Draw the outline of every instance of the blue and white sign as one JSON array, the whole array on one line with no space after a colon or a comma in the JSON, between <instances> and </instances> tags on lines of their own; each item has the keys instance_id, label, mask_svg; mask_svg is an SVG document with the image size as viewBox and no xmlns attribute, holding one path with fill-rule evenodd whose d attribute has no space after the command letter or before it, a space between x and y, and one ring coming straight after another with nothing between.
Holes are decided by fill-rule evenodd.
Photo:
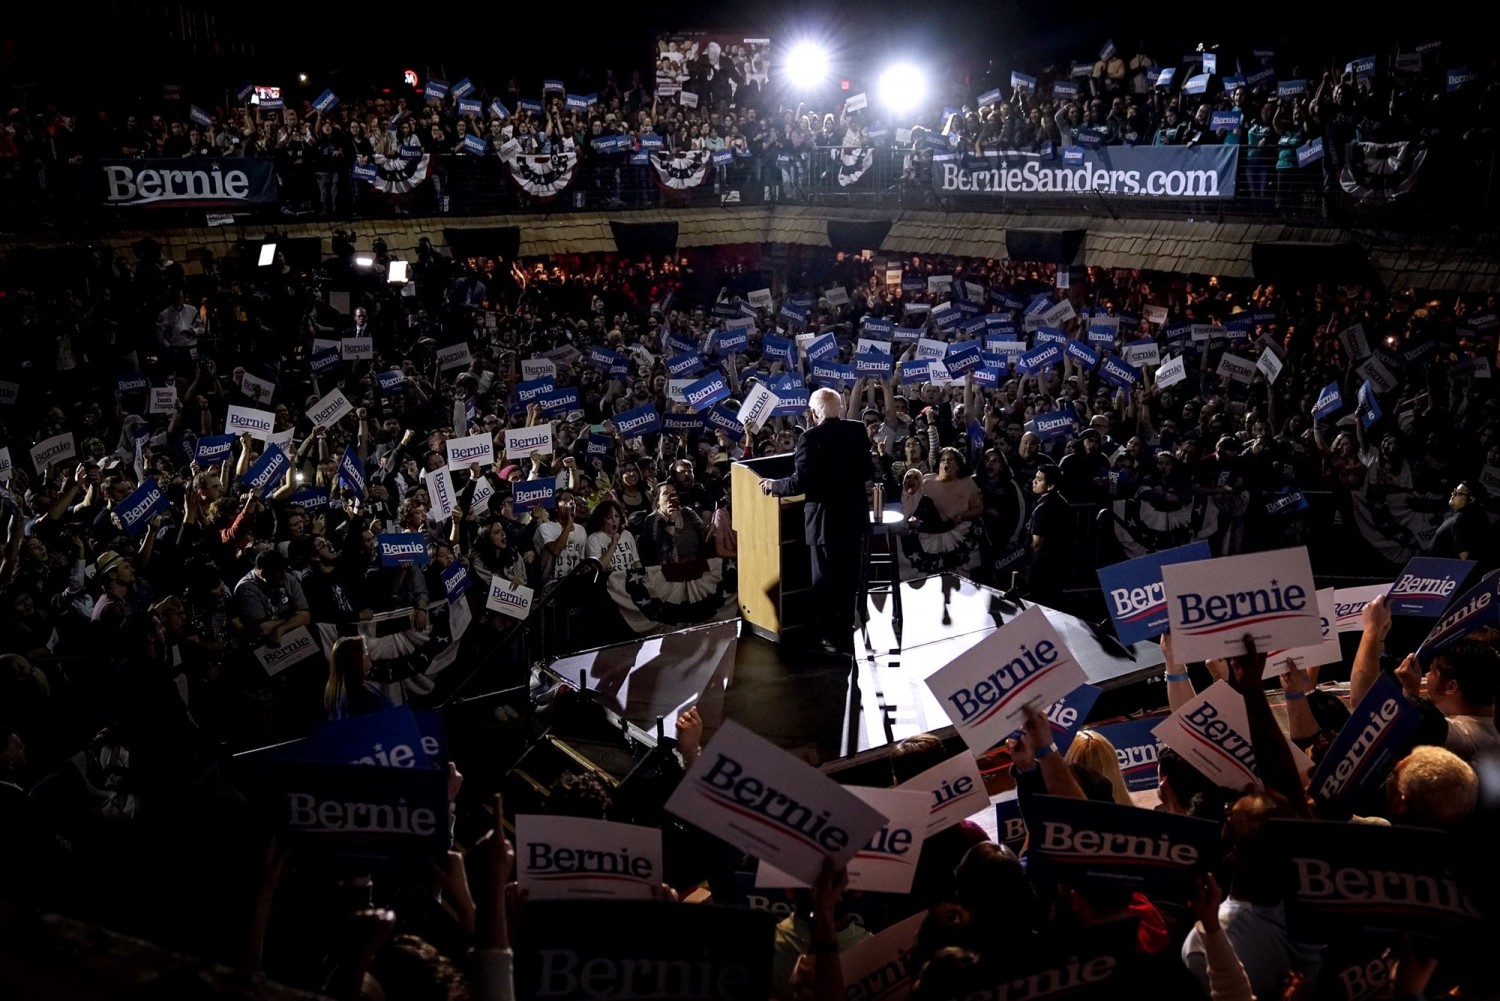
<instances>
[{"instance_id":1,"label":"blue and white sign","mask_svg":"<svg viewBox=\"0 0 1500 1001\"><path fill-rule=\"evenodd\" d=\"M539 479L518 481L513 486L513 511L520 513L539 506L550 509L556 506L557 481L556 477L547 477Z\"/></svg>"},{"instance_id":2,"label":"blue and white sign","mask_svg":"<svg viewBox=\"0 0 1500 1001\"><path fill-rule=\"evenodd\" d=\"M455 98L463 98L474 92L475 88L470 79L467 76L451 86L450 90L451 95Z\"/></svg>"},{"instance_id":3,"label":"blue and white sign","mask_svg":"<svg viewBox=\"0 0 1500 1001\"><path fill-rule=\"evenodd\" d=\"M730 390L727 380L722 373L714 372L687 386L684 393L687 403L694 411L699 413L728 398Z\"/></svg>"},{"instance_id":4,"label":"blue and white sign","mask_svg":"<svg viewBox=\"0 0 1500 1001\"><path fill-rule=\"evenodd\" d=\"M543 395L554 392L556 387L554 378L541 378L517 383L514 388L514 402L523 408L528 403L539 402Z\"/></svg>"},{"instance_id":5,"label":"blue and white sign","mask_svg":"<svg viewBox=\"0 0 1500 1001\"><path fill-rule=\"evenodd\" d=\"M1322 420L1326 420L1342 408L1343 403L1338 383L1334 381L1325 386L1320 392L1313 411L1315 418Z\"/></svg>"},{"instance_id":6,"label":"blue and white sign","mask_svg":"<svg viewBox=\"0 0 1500 1001\"><path fill-rule=\"evenodd\" d=\"M792 340L772 335L768 335L763 338L762 345L762 354L764 358L781 360L789 366L795 364L796 358L796 346Z\"/></svg>"},{"instance_id":7,"label":"blue and white sign","mask_svg":"<svg viewBox=\"0 0 1500 1001\"><path fill-rule=\"evenodd\" d=\"M1159 784L1158 765L1160 742L1153 731L1164 719L1164 715L1154 715L1137 719L1092 728L1111 743L1116 749L1117 760L1127 787L1132 792L1143 792L1157 789Z\"/></svg>"},{"instance_id":8,"label":"blue and white sign","mask_svg":"<svg viewBox=\"0 0 1500 1001\"><path fill-rule=\"evenodd\" d=\"M1444 612L1477 563L1473 561L1428 557L1416 557L1409 562L1393 584L1388 595L1388 601L1392 614L1429 618L1437 618Z\"/></svg>"},{"instance_id":9,"label":"blue and white sign","mask_svg":"<svg viewBox=\"0 0 1500 1001\"><path fill-rule=\"evenodd\" d=\"M402 387L406 381L405 373L398 370L382 371L376 374L377 384L382 394L387 395Z\"/></svg>"},{"instance_id":10,"label":"blue and white sign","mask_svg":"<svg viewBox=\"0 0 1500 1001\"><path fill-rule=\"evenodd\" d=\"M1064 147L1062 154L1062 162L1068 166L1081 166L1085 160L1086 149L1083 145Z\"/></svg>"},{"instance_id":11,"label":"blue and white sign","mask_svg":"<svg viewBox=\"0 0 1500 1001\"><path fill-rule=\"evenodd\" d=\"M804 352L807 358L814 362L824 361L837 355L839 348L838 342L832 333L825 333L808 342L804 347Z\"/></svg>"},{"instance_id":12,"label":"blue and white sign","mask_svg":"<svg viewBox=\"0 0 1500 1001\"><path fill-rule=\"evenodd\" d=\"M1082 684L1067 695L1053 703L1046 711L1055 745L1060 753L1066 753L1078 731L1087 721L1092 708L1102 693L1102 689L1090 684Z\"/></svg>"},{"instance_id":13,"label":"blue and white sign","mask_svg":"<svg viewBox=\"0 0 1500 1001\"><path fill-rule=\"evenodd\" d=\"M1026 430L1036 434L1045 442L1071 436L1073 432L1073 419L1070 414L1062 412L1052 412L1037 415L1025 425Z\"/></svg>"},{"instance_id":14,"label":"blue and white sign","mask_svg":"<svg viewBox=\"0 0 1500 1001\"><path fill-rule=\"evenodd\" d=\"M289 467L289 460L284 451L277 445L267 444L264 452L240 479L245 485L263 497L267 496L277 488L278 482Z\"/></svg>"},{"instance_id":15,"label":"blue and white sign","mask_svg":"<svg viewBox=\"0 0 1500 1001\"><path fill-rule=\"evenodd\" d=\"M1091 372L1097 366L1099 359L1098 353L1084 342L1076 340L1066 340L1065 353L1067 357Z\"/></svg>"},{"instance_id":16,"label":"blue and white sign","mask_svg":"<svg viewBox=\"0 0 1500 1001\"><path fill-rule=\"evenodd\" d=\"M479 136L469 133L463 137L463 146L465 151L473 155L483 156L488 151L488 144L486 140Z\"/></svg>"},{"instance_id":17,"label":"blue and white sign","mask_svg":"<svg viewBox=\"0 0 1500 1001\"><path fill-rule=\"evenodd\" d=\"M968 372L979 368L982 363L979 341L971 341L961 343L948 345L944 364L950 377L957 378Z\"/></svg>"},{"instance_id":18,"label":"blue and white sign","mask_svg":"<svg viewBox=\"0 0 1500 1001\"><path fill-rule=\"evenodd\" d=\"M1305 167L1323 159L1324 155L1323 139L1319 137L1304 143L1296 149L1296 155L1298 167Z\"/></svg>"},{"instance_id":19,"label":"blue and white sign","mask_svg":"<svg viewBox=\"0 0 1500 1001\"><path fill-rule=\"evenodd\" d=\"M617 431L622 438L628 439L659 431L661 422L654 404L647 404L618 414L614 418Z\"/></svg>"},{"instance_id":20,"label":"blue and white sign","mask_svg":"<svg viewBox=\"0 0 1500 1001\"><path fill-rule=\"evenodd\" d=\"M1230 199L1234 195L1238 169L1235 146L1210 145L1206 146L1104 146L1085 150L1081 165L1034 159L1017 160L1013 154L968 155L934 159L932 174L934 192L945 197L962 194L1000 198L1067 196L1094 199L1100 194L1113 197L1186 199L1193 200Z\"/></svg>"},{"instance_id":21,"label":"blue and white sign","mask_svg":"<svg viewBox=\"0 0 1500 1001\"><path fill-rule=\"evenodd\" d=\"M575 387L565 387L543 394L537 401L541 407L543 415L564 414L573 411L581 410L581 399L579 390Z\"/></svg>"},{"instance_id":22,"label":"blue and white sign","mask_svg":"<svg viewBox=\"0 0 1500 1001\"><path fill-rule=\"evenodd\" d=\"M1013 70L1010 76L1010 84L1013 89L1034 92L1036 88L1036 77Z\"/></svg>"},{"instance_id":23,"label":"blue and white sign","mask_svg":"<svg viewBox=\"0 0 1500 1001\"><path fill-rule=\"evenodd\" d=\"M201 436L197 441L193 460L201 467L205 467L225 461L229 458L232 452L235 439L234 435Z\"/></svg>"},{"instance_id":24,"label":"blue and white sign","mask_svg":"<svg viewBox=\"0 0 1500 1001\"><path fill-rule=\"evenodd\" d=\"M1175 77L1177 67L1164 67L1158 74L1155 81L1155 86L1165 88L1171 85Z\"/></svg>"},{"instance_id":25,"label":"blue and white sign","mask_svg":"<svg viewBox=\"0 0 1500 1001\"><path fill-rule=\"evenodd\" d=\"M155 479L151 478L147 480L116 507L115 512L123 529L132 536L137 536L146 530L152 518L168 509L169 505L168 498Z\"/></svg>"},{"instance_id":26,"label":"blue and white sign","mask_svg":"<svg viewBox=\"0 0 1500 1001\"><path fill-rule=\"evenodd\" d=\"M330 505L330 492L325 488L310 487L299 490L286 499L289 504L307 511L318 511L327 509Z\"/></svg>"},{"instance_id":27,"label":"blue and white sign","mask_svg":"<svg viewBox=\"0 0 1500 1001\"><path fill-rule=\"evenodd\" d=\"M1114 803L1042 795L1030 799L1027 813L1029 831L1028 872L1049 885L1087 881L1105 883L1144 894L1155 900L1187 903L1193 899L1195 883L1219 857L1220 824L1209 820Z\"/></svg>"},{"instance_id":28,"label":"blue and white sign","mask_svg":"<svg viewBox=\"0 0 1500 1001\"><path fill-rule=\"evenodd\" d=\"M1257 651L1316 645L1322 641L1321 619L1306 548L1300 547L1162 566L1175 656L1183 662L1244 655L1246 636L1253 640Z\"/></svg>"},{"instance_id":29,"label":"blue and white sign","mask_svg":"<svg viewBox=\"0 0 1500 1001\"><path fill-rule=\"evenodd\" d=\"M1021 354L1015 364L1018 372L1029 375L1034 375L1051 366L1062 363L1063 351L1055 342L1042 344Z\"/></svg>"},{"instance_id":30,"label":"blue and white sign","mask_svg":"<svg viewBox=\"0 0 1500 1001\"><path fill-rule=\"evenodd\" d=\"M406 564L426 567L428 560L428 550L424 536L420 533L383 533L377 536L378 549L382 566L395 566Z\"/></svg>"},{"instance_id":31,"label":"blue and white sign","mask_svg":"<svg viewBox=\"0 0 1500 1001\"><path fill-rule=\"evenodd\" d=\"M1308 790L1318 803L1337 808L1344 804L1357 805L1381 786L1399 758L1408 752L1411 738L1422 722L1421 712L1407 700L1392 675L1382 672L1347 720L1311 778Z\"/></svg>"},{"instance_id":32,"label":"blue and white sign","mask_svg":"<svg viewBox=\"0 0 1500 1001\"><path fill-rule=\"evenodd\" d=\"M339 485L347 489L358 499L363 499L366 495L366 481L363 465L354 446L347 447L340 461L338 468L338 479Z\"/></svg>"},{"instance_id":33,"label":"blue and white sign","mask_svg":"<svg viewBox=\"0 0 1500 1001\"><path fill-rule=\"evenodd\" d=\"M1210 79L1210 74L1205 73L1201 73L1188 77L1185 81L1182 88L1182 93L1195 95L1205 93Z\"/></svg>"},{"instance_id":34,"label":"blue and white sign","mask_svg":"<svg viewBox=\"0 0 1500 1001\"><path fill-rule=\"evenodd\" d=\"M890 355L876 351L866 351L855 354L853 365L854 371L857 376L872 376L880 378L888 378L892 372L893 359ZM922 366L922 375L925 380L925 366Z\"/></svg>"},{"instance_id":35,"label":"blue and white sign","mask_svg":"<svg viewBox=\"0 0 1500 1001\"><path fill-rule=\"evenodd\" d=\"M1109 355L1104 357L1100 373L1105 380L1121 388L1129 389L1140 382L1142 377L1139 369L1132 365L1113 356Z\"/></svg>"},{"instance_id":36,"label":"blue and white sign","mask_svg":"<svg viewBox=\"0 0 1500 1001\"><path fill-rule=\"evenodd\" d=\"M737 353L746 351L748 347L748 332L746 328L738 327L736 328L727 328L719 333L717 339L717 351L721 354Z\"/></svg>"},{"instance_id":37,"label":"blue and white sign","mask_svg":"<svg viewBox=\"0 0 1500 1001\"><path fill-rule=\"evenodd\" d=\"M1218 111L1211 114L1210 129L1214 131L1236 131L1240 128L1242 121L1242 112L1236 110L1232 111Z\"/></svg>"},{"instance_id":38,"label":"blue and white sign","mask_svg":"<svg viewBox=\"0 0 1500 1001\"><path fill-rule=\"evenodd\" d=\"M325 88L325 90L315 98L312 105L315 111L326 114L339 104L340 100L334 92L330 89Z\"/></svg>"},{"instance_id":39,"label":"blue and white sign","mask_svg":"<svg viewBox=\"0 0 1500 1001\"><path fill-rule=\"evenodd\" d=\"M1131 645L1167 632L1168 620L1165 589L1162 580L1162 567L1170 564L1209 559L1211 554L1208 544L1200 541L1184 546L1149 554L1097 570L1109 614L1121 643Z\"/></svg>"},{"instance_id":40,"label":"blue and white sign","mask_svg":"<svg viewBox=\"0 0 1500 1001\"><path fill-rule=\"evenodd\" d=\"M980 106L994 105L1000 102L1003 98L1002 92L998 87L979 95L976 99L976 103Z\"/></svg>"},{"instance_id":41,"label":"blue and white sign","mask_svg":"<svg viewBox=\"0 0 1500 1001\"><path fill-rule=\"evenodd\" d=\"M1278 81L1277 88L1277 98L1287 99L1299 96L1306 92L1307 82L1304 78L1292 80Z\"/></svg>"}]
</instances>

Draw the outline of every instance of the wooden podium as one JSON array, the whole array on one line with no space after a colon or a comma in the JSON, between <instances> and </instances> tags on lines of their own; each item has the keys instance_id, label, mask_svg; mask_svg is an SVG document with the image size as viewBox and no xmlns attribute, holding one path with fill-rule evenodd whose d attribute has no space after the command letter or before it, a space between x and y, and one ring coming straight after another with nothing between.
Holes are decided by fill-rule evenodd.
<instances>
[{"instance_id":1,"label":"wooden podium","mask_svg":"<svg viewBox=\"0 0 1500 1001\"><path fill-rule=\"evenodd\" d=\"M811 602L805 600L811 587L811 553L805 541L802 495L782 498L762 494L759 483L762 478L779 479L793 474L794 456L789 453L735 462L731 467L732 520L738 543L738 599L741 618L756 634L778 643L785 632L811 623Z\"/></svg>"}]
</instances>

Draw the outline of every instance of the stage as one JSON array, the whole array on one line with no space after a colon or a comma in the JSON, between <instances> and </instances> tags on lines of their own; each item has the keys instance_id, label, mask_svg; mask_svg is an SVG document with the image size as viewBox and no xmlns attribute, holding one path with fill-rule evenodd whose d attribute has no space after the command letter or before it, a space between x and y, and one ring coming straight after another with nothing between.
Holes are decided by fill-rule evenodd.
<instances>
[{"instance_id":1,"label":"stage","mask_svg":"<svg viewBox=\"0 0 1500 1001\"><path fill-rule=\"evenodd\" d=\"M854 660L805 654L757 636L739 618L595 649L559 659L543 670L568 683L590 689L601 706L641 741L654 742L659 717L666 737L675 736L675 717L685 708L698 704L707 740L725 719L732 719L813 764L856 763L864 756L919 732L953 733L947 718L924 682L927 677L1025 610L998 592L956 575L938 575L901 583L897 592L871 593L865 600L866 624L854 634ZM1046 608L1046 614L1085 670L1089 682L1103 690L1089 718L1096 721L1166 704L1165 690L1159 683L1162 655L1154 642L1123 648L1107 627L1100 632L1074 616Z\"/></svg>"}]
</instances>

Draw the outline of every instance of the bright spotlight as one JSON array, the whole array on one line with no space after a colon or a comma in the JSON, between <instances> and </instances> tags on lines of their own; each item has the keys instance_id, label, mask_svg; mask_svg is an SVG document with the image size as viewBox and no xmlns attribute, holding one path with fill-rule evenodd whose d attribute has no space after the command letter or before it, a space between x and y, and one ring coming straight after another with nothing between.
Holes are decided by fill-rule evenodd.
<instances>
[{"instance_id":1,"label":"bright spotlight","mask_svg":"<svg viewBox=\"0 0 1500 1001\"><path fill-rule=\"evenodd\" d=\"M803 42L792 48L787 57L786 70L790 82L797 88L813 88L824 82L827 77L829 69L829 62L827 54L821 47L811 42Z\"/></svg>"},{"instance_id":2,"label":"bright spotlight","mask_svg":"<svg viewBox=\"0 0 1500 1001\"><path fill-rule=\"evenodd\" d=\"M926 81L920 70L909 64L896 64L882 73L878 81L878 92L881 102L894 113L903 114L916 109L926 97Z\"/></svg>"},{"instance_id":3,"label":"bright spotlight","mask_svg":"<svg viewBox=\"0 0 1500 1001\"><path fill-rule=\"evenodd\" d=\"M374 256L365 254L358 254L354 256L353 262L357 267L368 268L374 266Z\"/></svg>"}]
</instances>

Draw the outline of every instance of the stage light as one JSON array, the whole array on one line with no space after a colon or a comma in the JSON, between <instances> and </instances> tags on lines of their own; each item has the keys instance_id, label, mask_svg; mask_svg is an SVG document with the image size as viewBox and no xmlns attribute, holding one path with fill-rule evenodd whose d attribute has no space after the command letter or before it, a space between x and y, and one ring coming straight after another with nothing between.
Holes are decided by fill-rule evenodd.
<instances>
[{"instance_id":1,"label":"stage light","mask_svg":"<svg viewBox=\"0 0 1500 1001\"><path fill-rule=\"evenodd\" d=\"M359 254L354 257L354 264L359 267L366 268L372 267L374 263L374 256L366 254Z\"/></svg>"},{"instance_id":2,"label":"stage light","mask_svg":"<svg viewBox=\"0 0 1500 1001\"><path fill-rule=\"evenodd\" d=\"M277 244L273 242L266 242L260 247L258 259L258 266L263 267L269 266L273 264L275 260Z\"/></svg>"},{"instance_id":3,"label":"stage light","mask_svg":"<svg viewBox=\"0 0 1500 1001\"><path fill-rule=\"evenodd\" d=\"M306 85L309 81L309 75L305 73L298 73L298 82L302 85Z\"/></svg>"},{"instance_id":4,"label":"stage light","mask_svg":"<svg viewBox=\"0 0 1500 1001\"><path fill-rule=\"evenodd\" d=\"M926 97L926 82L922 73L914 66L905 63L893 65L880 75L878 82L878 91L881 102L890 110L899 114L910 112L917 108Z\"/></svg>"},{"instance_id":5,"label":"stage light","mask_svg":"<svg viewBox=\"0 0 1500 1001\"><path fill-rule=\"evenodd\" d=\"M787 57L786 68L788 79L797 88L810 88L818 86L826 79L829 69L829 62L827 54L823 48L812 42L802 42L792 48Z\"/></svg>"}]
</instances>

